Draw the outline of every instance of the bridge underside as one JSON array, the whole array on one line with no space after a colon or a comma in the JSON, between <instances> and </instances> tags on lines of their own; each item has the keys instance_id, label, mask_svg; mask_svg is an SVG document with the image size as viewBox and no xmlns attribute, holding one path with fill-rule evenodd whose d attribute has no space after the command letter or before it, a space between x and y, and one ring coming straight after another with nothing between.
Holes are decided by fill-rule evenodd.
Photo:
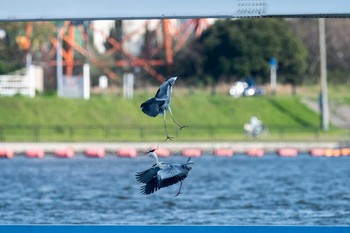
<instances>
[{"instance_id":1,"label":"bridge underside","mask_svg":"<svg viewBox=\"0 0 350 233\"><path fill-rule=\"evenodd\" d=\"M0 11L0 21L40 21L63 20L87 20L110 19L150 19L179 18L229 18L252 17L350 17L350 1L338 0L331 1L327 0L242 0L205 0L199 1L177 0L127 0L129 1L121 0L62 0L53 2L45 0L2 0Z\"/></svg>"}]
</instances>

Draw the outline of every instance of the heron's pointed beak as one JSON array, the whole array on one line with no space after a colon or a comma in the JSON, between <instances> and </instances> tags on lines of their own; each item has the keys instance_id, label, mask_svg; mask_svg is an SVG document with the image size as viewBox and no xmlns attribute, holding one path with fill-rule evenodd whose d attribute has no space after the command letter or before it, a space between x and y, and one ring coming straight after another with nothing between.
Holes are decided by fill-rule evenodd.
<instances>
[{"instance_id":1,"label":"heron's pointed beak","mask_svg":"<svg viewBox=\"0 0 350 233\"><path fill-rule=\"evenodd\" d=\"M159 148L158 145L157 147L149 150L150 151L144 152L144 155L148 155L149 153L153 152Z\"/></svg>"}]
</instances>

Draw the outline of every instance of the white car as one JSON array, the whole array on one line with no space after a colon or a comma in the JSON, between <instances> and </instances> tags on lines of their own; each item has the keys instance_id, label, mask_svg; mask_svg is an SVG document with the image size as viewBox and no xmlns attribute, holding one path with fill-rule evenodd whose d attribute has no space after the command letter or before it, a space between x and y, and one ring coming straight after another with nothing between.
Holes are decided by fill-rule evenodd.
<instances>
[{"instance_id":1,"label":"white car","mask_svg":"<svg viewBox=\"0 0 350 233\"><path fill-rule=\"evenodd\" d=\"M248 83L246 82L238 81L230 88L229 93L230 95L237 98L243 96L252 96L265 95L265 90L262 88L251 86L249 87Z\"/></svg>"},{"instance_id":2,"label":"white car","mask_svg":"<svg viewBox=\"0 0 350 233\"><path fill-rule=\"evenodd\" d=\"M249 85L245 82L238 81L230 88L229 93L230 95L237 98L242 96L243 95L245 90L248 86Z\"/></svg>"}]
</instances>

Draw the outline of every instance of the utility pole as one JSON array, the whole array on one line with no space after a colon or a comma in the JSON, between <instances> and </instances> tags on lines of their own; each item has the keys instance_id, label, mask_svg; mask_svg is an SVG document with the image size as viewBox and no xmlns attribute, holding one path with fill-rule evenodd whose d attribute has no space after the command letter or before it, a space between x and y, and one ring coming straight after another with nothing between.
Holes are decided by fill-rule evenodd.
<instances>
[{"instance_id":1,"label":"utility pole","mask_svg":"<svg viewBox=\"0 0 350 233\"><path fill-rule=\"evenodd\" d=\"M62 23L58 23L57 26L57 39L56 58L56 66L57 92L58 96L62 96L63 90L63 71L62 44L62 36L61 32L63 25Z\"/></svg>"},{"instance_id":2,"label":"utility pole","mask_svg":"<svg viewBox=\"0 0 350 233\"><path fill-rule=\"evenodd\" d=\"M329 108L328 103L327 82L327 66L326 51L326 47L325 26L325 18L319 18L319 33L320 55L320 79L321 85L320 102L322 126L323 131L328 131L329 129Z\"/></svg>"},{"instance_id":3,"label":"utility pole","mask_svg":"<svg viewBox=\"0 0 350 233\"><path fill-rule=\"evenodd\" d=\"M276 94L277 75L277 71L278 65L277 59L275 57L271 57L269 61L270 69L270 84L272 95L275 96Z\"/></svg>"}]
</instances>

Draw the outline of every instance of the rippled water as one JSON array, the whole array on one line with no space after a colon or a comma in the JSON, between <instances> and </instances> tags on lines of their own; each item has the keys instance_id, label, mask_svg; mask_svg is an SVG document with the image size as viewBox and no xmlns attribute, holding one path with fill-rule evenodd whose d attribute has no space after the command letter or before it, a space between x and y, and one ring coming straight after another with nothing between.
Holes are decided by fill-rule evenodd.
<instances>
[{"instance_id":1,"label":"rippled water","mask_svg":"<svg viewBox=\"0 0 350 233\"><path fill-rule=\"evenodd\" d=\"M134 175L138 171L144 170L153 164L152 159L143 157L133 159L119 158L110 155L103 159L88 159L82 156L68 160L49 157L39 160L27 159L22 156L8 160L0 160L0 224L111 224L134 225L278 225L350 225L350 157L330 158L312 158L306 155L295 158L282 158L271 155L260 158L251 158L241 155L236 155L230 158L219 158L209 155L193 159L196 163L184 183L181 195L175 198L173 196L177 191L178 185L162 189L149 196L142 196L139 192L140 185L136 182ZM168 162L186 162L186 158L179 156L161 159Z\"/></svg>"}]
</instances>

